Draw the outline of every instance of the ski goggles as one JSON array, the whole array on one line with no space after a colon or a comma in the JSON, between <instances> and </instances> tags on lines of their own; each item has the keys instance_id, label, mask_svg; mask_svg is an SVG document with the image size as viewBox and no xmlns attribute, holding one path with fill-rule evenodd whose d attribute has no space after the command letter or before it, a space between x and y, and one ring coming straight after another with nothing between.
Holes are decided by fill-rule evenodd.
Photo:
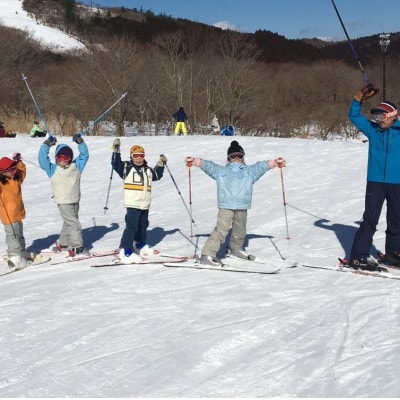
<instances>
[{"instance_id":1,"label":"ski goggles","mask_svg":"<svg viewBox=\"0 0 400 400\"><path fill-rule=\"evenodd\" d=\"M143 159L145 158L145 154L141 153L138 154L132 153L131 156L132 159Z\"/></svg>"},{"instance_id":2,"label":"ski goggles","mask_svg":"<svg viewBox=\"0 0 400 400\"><path fill-rule=\"evenodd\" d=\"M394 110L394 111L387 113L383 113L373 114L373 117L374 121L378 122L382 122L386 120L388 118L392 117L397 116L397 110Z\"/></svg>"},{"instance_id":3,"label":"ski goggles","mask_svg":"<svg viewBox=\"0 0 400 400\"><path fill-rule=\"evenodd\" d=\"M14 165L6 169L2 169L1 168L0 173L4 174L5 173L9 174L14 175L16 174L17 170L18 169L16 165Z\"/></svg>"},{"instance_id":4,"label":"ski goggles","mask_svg":"<svg viewBox=\"0 0 400 400\"><path fill-rule=\"evenodd\" d=\"M232 153L234 154L230 154L228 157L229 160L242 160L244 156L243 154L239 153Z\"/></svg>"},{"instance_id":5,"label":"ski goggles","mask_svg":"<svg viewBox=\"0 0 400 400\"><path fill-rule=\"evenodd\" d=\"M71 157L67 155L59 154L57 154L56 157L55 156L57 162L62 163L70 163L71 161Z\"/></svg>"}]
</instances>

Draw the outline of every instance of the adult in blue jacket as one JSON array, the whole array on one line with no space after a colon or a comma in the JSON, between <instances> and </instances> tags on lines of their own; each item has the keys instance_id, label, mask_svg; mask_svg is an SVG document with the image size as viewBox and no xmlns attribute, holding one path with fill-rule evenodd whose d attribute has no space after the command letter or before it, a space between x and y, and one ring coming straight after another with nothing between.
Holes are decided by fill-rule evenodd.
<instances>
[{"instance_id":1,"label":"adult in blue jacket","mask_svg":"<svg viewBox=\"0 0 400 400\"><path fill-rule=\"evenodd\" d=\"M202 248L200 262L205 265L219 266L223 263L217 258L217 253L224 242L231 227L232 231L229 247L229 252L234 256L245 259L254 259L255 257L247 253L243 248L246 235L247 215L247 210L251 208L253 188L254 183L264 175L269 170L277 166L281 167L286 165L286 161L282 159L256 162L255 164L248 166L244 163L245 152L237 141L232 141L227 153L227 163L224 167L211 161L199 158L187 157L186 164L189 168L193 165L201 168L207 175L216 180L217 186L218 211L217 222L216 226Z\"/></svg>"},{"instance_id":2,"label":"adult in blue jacket","mask_svg":"<svg viewBox=\"0 0 400 400\"><path fill-rule=\"evenodd\" d=\"M354 269L381 270L374 258L370 256L370 249L385 199L387 206L387 225L385 247L386 258L388 262L400 265L400 124L398 120L397 106L391 102L384 101L370 111L374 119L370 120L361 114L362 105L363 101L375 95L380 90L372 84L360 90L355 96L351 104L348 116L351 121L369 140L367 179L365 201L365 209L362 222L357 232L352 246L349 265Z\"/></svg>"},{"instance_id":3,"label":"adult in blue jacket","mask_svg":"<svg viewBox=\"0 0 400 400\"><path fill-rule=\"evenodd\" d=\"M73 141L78 144L79 156L75 159L71 148L65 144L60 144L56 147L55 154L55 163L51 162L49 155L50 147L56 144L57 140L54 136L50 136L41 146L39 152L38 159L40 166L46 173L50 179L51 183L53 198L59 209L60 215L63 221L62 229L59 238L59 244L62 249L67 249L74 254L81 254L85 252L83 244L82 227L79 218L79 205L81 194L80 188L81 176L89 158L89 152L86 144L80 134L78 133L73 136Z\"/></svg>"}]
</instances>

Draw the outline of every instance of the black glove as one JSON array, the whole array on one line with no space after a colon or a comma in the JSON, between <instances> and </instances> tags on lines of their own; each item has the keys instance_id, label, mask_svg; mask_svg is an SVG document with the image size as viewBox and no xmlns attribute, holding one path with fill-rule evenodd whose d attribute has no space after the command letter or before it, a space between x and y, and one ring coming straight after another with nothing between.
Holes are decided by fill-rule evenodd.
<instances>
[{"instance_id":1,"label":"black glove","mask_svg":"<svg viewBox=\"0 0 400 400\"><path fill-rule=\"evenodd\" d=\"M84 141L80 132L79 132L72 136L74 137L72 138L75 143L80 144L84 142L82 141Z\"/></svg>"},{"instance_id":2,"label":"black glove","mask_svg":"<svg viewBox=\"0 0 400 400\"><path fill-rule=\"evenodd\" d=\"M116 138L113 143L112 146L113 153L118 153L120 152L120 148L121 142L119 138Z\"/></svg>"},{"instance_id":3,"label":"black glove","mask_svg":"<svg viewBox=\"0 0 400 400\"><path fill-rule=\"evenodd\" d=\"M377 87L372 83L364 87L359 91L358 91L354 97L357 101L362 102L372 97L379 92L379 88Z\"/></svg>"},{"instance_id":4,"label":"black glove","mask_svg":"<svg viewBox=\"0 0 400 400\"><path fill-rule=\"evenodd\" d=\"M14 153L13 156L13 161L17 162L21 160L22 158L21 154L19 153Z\"/></svg>"},{"instance_id":5,"label":"black glove","mask_svg":"<svg viewBox=\"0 0 400 400\"><path fill-rule=\"evenodd\" d=\"M49 136L48 139L43 142L43 143L48 145L50 147L56 144L57 143L57 139L53 136Z\"/></svg>"}]
</instances>

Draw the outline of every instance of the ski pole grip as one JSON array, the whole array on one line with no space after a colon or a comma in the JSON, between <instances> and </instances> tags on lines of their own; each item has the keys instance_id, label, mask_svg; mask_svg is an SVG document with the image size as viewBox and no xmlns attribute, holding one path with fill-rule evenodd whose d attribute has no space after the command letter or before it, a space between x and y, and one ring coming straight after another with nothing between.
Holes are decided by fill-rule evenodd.
<instances>
[{"instance_id":1,"label":"ski pole grip","mask_svg":"<svg viewBox=\"0 0 400 400\"><path fill-rule=\"evenodd\" d=\"M283 159L284 158L280 157L276 159L278 167L279 168L283 168Z\"/></svg>"},{"instance_id":2,"label":"ski pole grip","mask_svg":"<svg viewBox=\"0 0 400 400\"><path fill-rule=\"evenodd\" d=\"M186 166L190 168L191 167L192 167L194 159L192 158L194 157L188 156L186 158Z\"/></svg>"}]
</instances>

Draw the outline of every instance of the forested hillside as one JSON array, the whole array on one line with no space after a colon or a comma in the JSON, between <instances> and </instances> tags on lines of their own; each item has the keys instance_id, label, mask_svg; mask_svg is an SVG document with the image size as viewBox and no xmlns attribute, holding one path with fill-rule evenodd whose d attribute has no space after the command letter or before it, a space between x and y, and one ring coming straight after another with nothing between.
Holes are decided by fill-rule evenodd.
<instances>
[{"instance_id":1,"label":"forested hillside","mask_svg":"<svg viewBox=\"0 0 400 400\"><path fill-rule=\"evenodd\" d=\"M188 114L191 133L205 133L212 117L217 114L221 124L233 124L242 135L305 136L312 134L325 139L338 131L348 137L356 134L347 121L347 110L351 97L365 82L347 42L325 43L318 40L289 40L279 34L264 30L249 34L229 31L167 15L154 15L151 11L120 8L101 9L85 7L73 0L23 0L23 7L38 23L54 26L76 37L86 45L86 52L55 53L44 49L27 34L17 30L0 26L0 119L14 130L27 130L33 118L37 118L35 107L21 80L21 72L26 74L52 130L69 134L78 129L76 121L84 126L123 93L128 92L126 99L109 116L117 125L117 134L124 135L124 122L137 123L141 132L149 123L155 125L154 133L171 125L171 114L182 104ZM379 86L382 80L382 57L378 35L354 40L359 56L370 79ZM387 97L399 104L400 84L396 78L399 55L399 34L392 34L390 48L386 58Z\"/></svg>"}]
</instances>

